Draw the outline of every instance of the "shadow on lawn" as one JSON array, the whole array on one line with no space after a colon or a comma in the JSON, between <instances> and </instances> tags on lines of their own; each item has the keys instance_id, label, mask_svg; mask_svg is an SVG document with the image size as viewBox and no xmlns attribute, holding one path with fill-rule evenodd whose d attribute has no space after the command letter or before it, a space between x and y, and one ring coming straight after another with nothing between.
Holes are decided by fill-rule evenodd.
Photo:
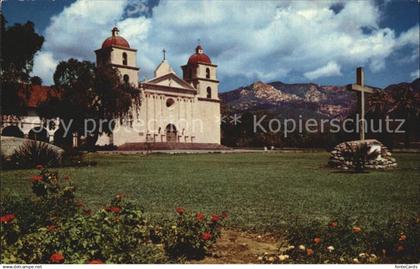
<instances>
[{"instance_id":1,"label":"shadow on lawn","mask_svg":"<svg viewBox=\"0 0 420 269\"><path fill-rule=\"evenodd\" d=\"M351 170L334 170L336 171L332 171L331 173L336 174L368 174L371 172L367 171L359 172Z\"/></svg>"}]
</instances>

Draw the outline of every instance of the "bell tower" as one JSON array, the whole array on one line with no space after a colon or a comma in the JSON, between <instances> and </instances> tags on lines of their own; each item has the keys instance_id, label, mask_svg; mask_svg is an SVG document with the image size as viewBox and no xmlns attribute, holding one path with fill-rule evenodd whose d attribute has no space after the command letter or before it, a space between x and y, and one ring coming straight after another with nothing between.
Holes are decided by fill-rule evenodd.
<instances>
[{"instance_id":1,"label":"bell tower","mask_svg":"<svg viewBox=\"0 0 420 269\"><path fill-rule=\"evenodd\" d=\"M217 65L212 64L210 59L204 52L203 48L199 45L195 49L195 54L191 55L186 65L182 66L183 74L183 79L192 85L198 92L198 97L208 99L219 100L218 95L218 88L219 82L217 79Z\"/></svg>"},{"instance_id":2,"label":"bell tower","mask_svg":"<svg viewBox=\"0 0 420 269\"><path fill-rule=\"evenodd\" d=\"M130 47L129 43L123 37L119 36L119 30L116 26L112 30L112 35L106 39L102 44L101 48L95 51L96 55L96 63L98 67L105 64L110 64L120 72L122 80L126 83L128 83L138 88L138 83L139 69L137 66L137 60L136 56L137 50Z\"/></svg>"}]
</instances>

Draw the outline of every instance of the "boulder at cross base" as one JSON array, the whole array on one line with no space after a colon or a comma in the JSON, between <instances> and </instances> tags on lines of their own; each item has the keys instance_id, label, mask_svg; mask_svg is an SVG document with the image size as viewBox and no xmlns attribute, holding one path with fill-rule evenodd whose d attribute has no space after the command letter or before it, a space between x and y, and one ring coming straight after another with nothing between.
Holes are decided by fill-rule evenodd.
<instances>
[{"instance_id":1,"label":"boulder at cross base","mask_svg":"<svg viewBox=\"0 0 420 269\"><path fill-rule=\"evenodd\" d=\"M381 170L386 169L392 169L397 167L396 159L392 157L391 153L387 147L377 140L373 139L369 139L363 141L359 140L351 141L347 141L339 144L330 152L329 166L340 169L346 170L355 168L355 165L353 164L354 152L364 143L366 143L368 150L368 156L365 163L365 168L370 169L377 169Z\"/></svg>"}]
</instances>

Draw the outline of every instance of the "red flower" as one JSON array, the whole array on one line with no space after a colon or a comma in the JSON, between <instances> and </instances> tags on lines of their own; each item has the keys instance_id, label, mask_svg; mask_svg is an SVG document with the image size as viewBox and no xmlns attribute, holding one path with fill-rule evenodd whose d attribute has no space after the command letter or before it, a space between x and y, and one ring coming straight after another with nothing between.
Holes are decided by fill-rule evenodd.
<instances>
[{"instance_id":1,"label":"red flower","mask_svg":"<svg viewBox=\"0 0 420 269\"><path fill-rule=\"evenodd\" d=\"M196 214L196 220L199 221L203 221L205 217L205 215L203 213L199 212Z\"/></svg>"},{"instance_id":2,"label":"red flower","mask_svg":"<svg viewBox=\"0 0 420 269\"><path fill-rule=\"evenodd\" d=\"M42 181L43 177L41 176L32 176L31 181L33 182L31 183L36 183L40 181Z\"/></svg>"},{"instance_id":3,"label":"red flower","mask_svg":"<svg viewBox=\"0 0 420 269\"><path fill-rule=\"evenodd\" d=\"M360 233L362 230L360 227L356 226L355 225L352 229L352 232L355 233Z\"/></svg>"},{"instance_id":4,"label":"red flower","mask_svg":"<svg viewBox=\"0 0 420 269\"><path fill-rule=\"evenodd\" d=\"M404 251L404 246L399 244L398 246L397 244L396 251L399 253Z\"/></svg>"},{"instance_id":5,"label":"red flower","mask_svg":"<svg viewBox=\"0 0 420 269\"><path fill-rule=\"evenodd\" d=\"M227 211L223 211L221 215L222 215L222 217L226 219L228 216L228 212Z\"/></svg>"},{"instance_id":6,"label":"red flower","mask_svg":"<svg viewBox=\"0 0 420 269\"><path fill-rule=\"evenodd\" d=\"M0 223L7 223L12 221L16 217L15 214L7 214L1 217L0 218Z\"/></svg>"},{"instance_id":7,"label":"red flower","mask_svg":"<svg viewBox=\"0 0 420 269\"><path fill-rule=\"evenodd\" d=\"M216 215L212 215L211 222L218 222L220 220L220 216Z\"/></svg>"},{"instance_id":8,"label":"red flower","mask_svg":"<svg viewBox=\"0 0 420 269\"><path fill-rule=\"evenodd\" d=\"M56 252L52 254L50 258L50 261L53 263L63 263L64 261L64 257L61 253L57 252Z\"/></svg>"},{"instance_id":9,"label":"red flower","mask_svg":"<svg viewBox=\"0 0 420 269\"><path fill-rule=\"evenodd\" d=\"M64 180L69 180L70 178L67 174L65 177L64 175Z\"/></svg>"},{"instance_id":10,"label":"red flower","mask_svg":"<svg viewBox=\"0 0 420 269\"><path fill-rule=\"evenodd\" d=\"M115 213L119 213L121 210L121 208L119 207L108 207L106 210L106 211Z\"/></svg>"},{"instance_id":11,"label":"red flower","mask_svg":"<svg viewBox=\"0 0 420 269\"><path fill-rule=\"evenodd\" d=\"M313 240L315 244L319 244L321 242L321 238L317 237L316 236Z\"/></svg>"},{"instance_id":12,"label":"red flower","mask_svg":"<svg viewBox=\"0 0 420 269\"><path fill-rule=\"evenodd\" d=\"M311 248L307 248L306 251L307 256L311 256L315 253L314 252Z\"/></svg>"},{"instance_id":13,"label":"red flower","mask_svg":"<svg viewBox=\"0 0 420 269\"><path fill-rule=\"evenodd\" d=\"M329 223L329 226L333 228L337 227L337 221L333 221Z\"/></svg>"},{"instance_id":14,"label":"red flower","mask_svg":"<svg viewBox=\"0 0 420 269\"><path fill-rule=\"evenodd\" d=\"M90 261L89 260L88 264L103 264L103 261L99 259L94 259Z\"/></svg>"},{"instance_id":15,"label":"red flower","mask_svg":"<svg viewBox=\"0 0 420 269\"><path fill-rule=\"evenodd\" d=\"M36 169L42 170L43 169L43 165L39 164L37 166L36 164Z\"/></svg>"},{"instance_id":16,"label":"red flower","mask_svg":"<svg viewBox=\"0 0 420 269\"><path fill-rule=\"evenodd\" d=\"M91 215L92 212L91 209L83 209L83 214L87 216Z\"/></svg>"},{"instance_id":17,"label":"red flower","mask_svg":"<svg viewBox=\"0 0 420 269\"><path fill-rule=\"evenodd\" d=\"M209 232L203 232L201 236L203 240L207 241L211 239L212 237L211 233Z\"/></svg>"},{"instance_id":18,"label":"red flower","mask_svg":"<svg viewBox=\"0 0 420 269\"><path fill-rule=\"evenodd\" d=\"M57 226L55 225L48 225L47 228L48 231L53 231L57 229Z\"/></svg>"},{"instance_id":19,"label":"red flower","mask_svg":"<svg viewBox=\"0 0 420 269\"><path fill-rule=\"evenodd\" d=\"M177 207L176 210L176 211L179 215L183 215L185 211L185 209L181 207Z\"/></svg>"}]
</instances>

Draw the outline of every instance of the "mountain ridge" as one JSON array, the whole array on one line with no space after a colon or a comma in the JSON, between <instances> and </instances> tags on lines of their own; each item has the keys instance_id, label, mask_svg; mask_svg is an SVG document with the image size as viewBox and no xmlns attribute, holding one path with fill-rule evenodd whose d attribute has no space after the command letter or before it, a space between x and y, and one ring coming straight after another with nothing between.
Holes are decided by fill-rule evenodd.
<instances>
[{"instance_id":1,"label":"mountain ridge","mask_svg":"<svg viewBox=\"0 0 420 269\"><path fill-rule=\"evenodd\" d=\"M265 110L283 117L290 116L294 117L298 116L320 118L344 118L356 110L357 96L355 92L347 91L346 86L326 85L320 85L313 83L300 83L288 84L280 81L276 81L265 83L259 80L245 86L226 92L220 94L220 98L223 106L223 112L232 112L236 113L251 112ZM382 89L375 87L370 87L378 90L391 93L406 88L410 88L419 95L420 91L420 79L416 79L410 83L404 82L396 84L392 84Z\"/></svg>"}]
</instances>

